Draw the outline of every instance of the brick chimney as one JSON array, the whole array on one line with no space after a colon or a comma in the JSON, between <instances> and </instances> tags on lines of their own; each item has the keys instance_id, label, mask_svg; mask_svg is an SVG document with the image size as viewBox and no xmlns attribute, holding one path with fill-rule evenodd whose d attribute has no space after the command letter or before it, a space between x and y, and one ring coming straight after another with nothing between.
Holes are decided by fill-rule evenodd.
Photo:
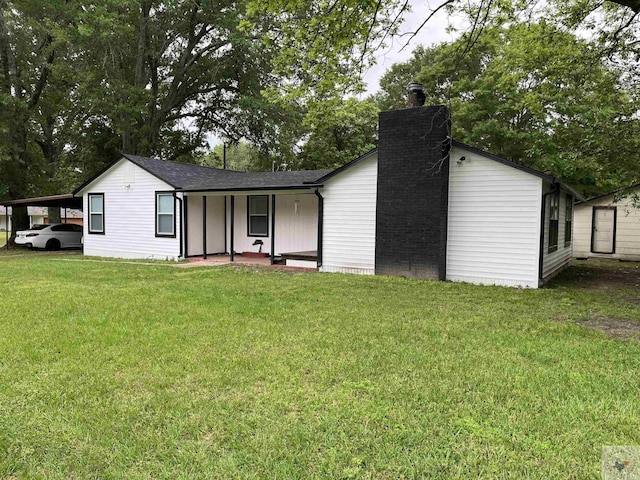
<instances>
[{"instance_id":1,"label":"brick chimney","mask_svg":"<svg viewBox=\"0 0 640 480\"><path fill-rule=\"evenodd\" d=\"M414 106L408 109L380 112L379 118L378 173L376 223L376 249L375 253L376 273L428 279L444 280L446 276L446 254L448 199L450 130L450 119L448 109L442 105L432 106ZM408 101L424 99L423 85L411 83L408 89Z\"/></svg>"}]
</instances>

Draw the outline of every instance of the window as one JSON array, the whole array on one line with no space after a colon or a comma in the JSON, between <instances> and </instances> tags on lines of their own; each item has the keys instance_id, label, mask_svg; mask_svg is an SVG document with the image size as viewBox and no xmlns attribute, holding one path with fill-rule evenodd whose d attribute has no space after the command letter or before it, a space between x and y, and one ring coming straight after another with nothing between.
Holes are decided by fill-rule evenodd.
<instances>
[{"instance_id":1,"label":"window","mask_svg":"<svg viewBox=\"0 0 640 480\"><path fill-rule=\"evenodd\" d=\"M261 196L248 196L248 236L268 236L269 231L268 226L268 214L269 208L268 201L269 197L266 195Z\"/></svg>"},{"instance_id":2,"label":"window","mask_svg":"<svg viewBox=\"0 0 640 480\"><path fill-rule=\"evenodd\" d=\"M89 206L89 233L98 234L104 234L104 194L101 193L97 194L88 194Z\"/></svg>"},{"instance_id":3,"label":"window","mask_svg":"<svg viewBox=\"0 0 640 480\"><path fill-rule=\"evenodd\" d=\"M175 237L175 203L173 194L169 193L156 193L156 236L166 236Z\"/></svg>"},{"instance_id":4,"label":"window","mask_svg":"<svg viewBox=\"0 0 640 480\"><path fill-rule=\"evenodd\" d=\"M59 225L52 226L51 231L73 232L83 231L82 230L80 226L72 224L59 224Z\"/></svg>"},{"instance_id":5,"label":"window","mask_svg":"<svg viewBox=\"0 0 640 480\"><path fill-rule=\"evenodd\" d=\"M573 205L574 201L572 195L566 195L565 216L565 229L564 233L565 247L570 246L572 241L572 227Z\"/></svg>"},{"instance_id":6,"label":"window","mask_svg":"<svg viewBox=\"0 0 640 480\"><path fill-rule=\"evenodd\" d=\"M558 248L558 233L559 211L559 194L552 194L550 197L549 224L549 230L548 253L555 252Z\"/></svg>"}]
</instances>

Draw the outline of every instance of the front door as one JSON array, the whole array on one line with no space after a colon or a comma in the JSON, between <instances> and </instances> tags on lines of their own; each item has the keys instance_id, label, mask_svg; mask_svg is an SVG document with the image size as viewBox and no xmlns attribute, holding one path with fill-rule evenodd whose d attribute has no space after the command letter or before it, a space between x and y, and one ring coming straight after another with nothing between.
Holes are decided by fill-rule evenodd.
<instances>
[{"instance_id":1,"label":"front door","mask_svg":"<svg viewBox=\"0 0 640 480\"><path fill-rule=\"evenodd\" d=\"M615 252L616 207L593 207L592 237L591 252L596 253L611 254Z\"/></svg>"}]
</instances>

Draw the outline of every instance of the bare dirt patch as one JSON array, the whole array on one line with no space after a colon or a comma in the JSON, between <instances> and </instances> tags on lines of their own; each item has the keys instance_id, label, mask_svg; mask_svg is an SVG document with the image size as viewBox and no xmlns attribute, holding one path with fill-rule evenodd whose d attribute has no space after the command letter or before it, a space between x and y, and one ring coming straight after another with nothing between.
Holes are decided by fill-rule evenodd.
<instances>
[{"instance_id":1,"label":"bare dirt patch","mask_svg":"<svg viewBox=\"0 0 640 480\"><path fill-rule=\"evenodd\" d=\"M618 291L621 289L637 289L638 295L632 295L628 298L628 302L640 304L640 263L636 262L611 262L585 261L583 262L577 262L558 277L557 284L566 287L578 289L583 289L599 291Z\"/></svg>"},{"instance_id":2,"label":"bare dirt patch","mask_svg":"<svg viewBox=\"0 0 640 480\"><path fill-rule=\"evenodd\" d=\"M625 308L637 308L640 304L640 262L624 262L590 261L574 261L572 266L550 282L549 288L565 288L570 290L586 292L600 298L604 296L622 307L627 304ZM617 317L609 315L595 313L593 317L576 323L587 328L599 330L613 338L620 339L629 339L640 341L640 321L633 315L629 318ZM566 319L564 314L552 320L562 321Z\"/></svg>"},{"instance_id":3,"label":"bare dirt patch","mask_svg":"<svg viewBox=\"0 0 640 480\"><path fill-rule=\"evenodd\" d=\"M640 340L640 322L632 320L622 319L610 317L601 317L579 322L577 324L593 329L601 331L613 338L620 339L629 339Z\"/></svg>"}]
</instances>

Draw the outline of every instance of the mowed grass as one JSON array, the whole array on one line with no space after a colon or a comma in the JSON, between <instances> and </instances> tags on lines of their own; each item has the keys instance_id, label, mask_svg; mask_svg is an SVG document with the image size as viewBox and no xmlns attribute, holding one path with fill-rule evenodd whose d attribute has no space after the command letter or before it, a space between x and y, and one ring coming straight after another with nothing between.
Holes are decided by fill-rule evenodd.
<instances>
[{"instance_id":1,"label":"mowed grass","mask_svg":"<svg viewBox=\"0 0 640 480\"><path fill-rule=\"evenodd\" d=\"M604 316L640 321L640 306L629 299L629 292L575 290L558 283L551 289L523 290L379 277L302 273L228 267L180 269L164 266L69 261L61 257L0 257L0 478L165 478L533 478L600 478L601 446L640 444L640 342L614 340L575 321Z\"/></svg>"}]
</instances>

